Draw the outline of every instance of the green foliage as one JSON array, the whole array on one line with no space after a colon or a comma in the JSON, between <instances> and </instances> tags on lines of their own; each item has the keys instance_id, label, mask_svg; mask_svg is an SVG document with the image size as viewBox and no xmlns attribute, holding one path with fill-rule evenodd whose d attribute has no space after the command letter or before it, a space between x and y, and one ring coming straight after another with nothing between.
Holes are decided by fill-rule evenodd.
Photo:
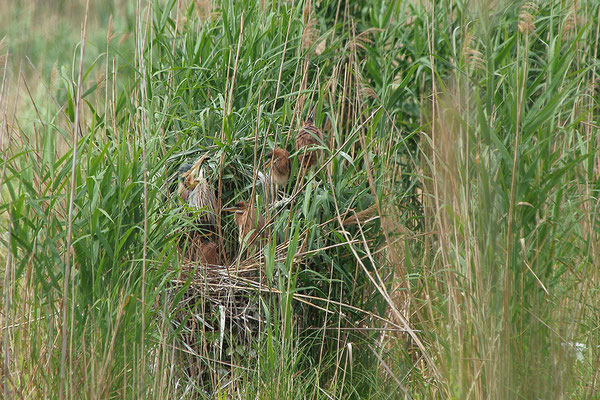
<instances>
[{"instance_id":1,"label":"green foliage","mask_svg":"<svg viewBox=\"0 0 600 400\"><path fill-rule=\"evenodd\" d=\"M32 59L52 83L48 91L14 92L15 99L0 96L0 106L29 103L4 125L12 143L2 152L2 211L6 219L6 269L2 272L3 394L40 397L199 398L593 398L597 395L598 343L598 224L597 49L598 4L583 1L579 9L566 3L458 2L364 1L171 1L155 1L144 10L110 3L92 6L83 69L79 71L78 31L66 34L52 59ZM202 265L192 274L177 248L183 231L193 228L193 217L174 194L178 166L208 152L205 165L222 207L249 200L266 217L268 243L253 253L260 274L248 277L233 218L221 214L221 243L227 267L215 285ZM292 172L283 203L275 207L258 181L266 153L277 145L292 152ZM325 138L319 165L303 175L296 159L294 136L312 110ZM6 24L10 47L18 56L38 47L45 52L56 36L19 37L17 24ZM133 35L123 46L97 32L115 12L117 31ZM60 61L53 78L49 72L55 59ZM72 134L78 111L80 131ZM40 17L29 9L28 22ZM58 1L58 10L72 9ZM19 16L19 5L9 10Z\"/></svg>"}]
</instances>

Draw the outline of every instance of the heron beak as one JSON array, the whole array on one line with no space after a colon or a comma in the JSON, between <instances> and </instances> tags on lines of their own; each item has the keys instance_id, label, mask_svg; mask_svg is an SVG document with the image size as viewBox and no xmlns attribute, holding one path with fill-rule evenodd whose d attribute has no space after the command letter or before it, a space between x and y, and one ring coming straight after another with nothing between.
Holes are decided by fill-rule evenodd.
<instances>
[{"instance_id":1,"label":"heron beak","mask_svg":"<svg viewBox=\"0 0 600 400\"><path fill-rule=\"evenodd\" d=\"M239 210L239 208L235 207L226 207L228 208L223 208L222 211L229 212L235 212Z\"/></svg>"},{"instance_id":2,"label":"heron beak","mask_svg":"<svg viewBox=\"0 0 600 400\"><path fill-rule=\"evenodd\" d=\"M204 161L207 157L209 153L208 152L204 154L203 154L198 161L194 164L190 170L191 174L192 172L195 177L197 171L200 167Z\"/></svg>"},{"instance_id":3,"label":"heron beak","mask_svg":"<svg viewBox=\"0 0 600 400\"><path fill-rule=\"evenodd\" d=\"M266 161L270 162L273 158L273 151L270 151L268 152L263 156Z\"/></svg>"}]
</instances>

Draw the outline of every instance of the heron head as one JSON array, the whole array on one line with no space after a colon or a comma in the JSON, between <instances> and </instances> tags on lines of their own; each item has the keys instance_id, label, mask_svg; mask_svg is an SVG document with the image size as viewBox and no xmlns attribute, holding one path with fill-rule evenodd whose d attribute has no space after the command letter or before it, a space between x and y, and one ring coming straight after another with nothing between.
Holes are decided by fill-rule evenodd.
<instances>
[{"instance_id":1,"label":"heron head","mask_svg":"<svg viewBox=\"0 0 600 400\"><path fill-rule=\"evenodd\" d=\"M267 168L271 167L274 155L274 151L269 151L269 152L265 154L265 167Z\"/></svg>"},{"instance_id":2,"label":"heron head","mask_svg":"<svg viewBox=\"0 0 600 400\"><path fill-rule=\"evenodd\" d=\"M180 180L184 180L184 174L189 171L192 167L193 165L189 163L184 163L179 167L177 175Z\"/></svg>"},{"instance_id":3,"label":"heron head","mask_svg":"<svg viewBox=\"0 0 600 400\"><path fill-rule=\"evenodd\" d=\"M315 123L314 122L314 118L315 116L316 106L309 114L307 117L306 122L306 123L311 124Z\"/></svg>"},{"instance_id":4,"label":"heron head","mask_svg":"<svg viewBox=\"0 0 600 400\"><path fill-rule=\"evenodd\" d=\"M231 207L223 208L223 211L232 212L233 212L237 214L243 214L247 209L247 204L244 202L237 202Z\"/></svg>"},{"instance_id":5,"label":"heron head","mask_svg":"<svg viewBox=\"0 0 600 400\"><path fill-rule=\"evenodd\" d=\"M179 176L185 187L192 189L198 184L202 176L203 172L201 168L202 164L205 160L209 153L205 153L193 164L183 164L179 169Z\"/></svg>"}]
</instances>

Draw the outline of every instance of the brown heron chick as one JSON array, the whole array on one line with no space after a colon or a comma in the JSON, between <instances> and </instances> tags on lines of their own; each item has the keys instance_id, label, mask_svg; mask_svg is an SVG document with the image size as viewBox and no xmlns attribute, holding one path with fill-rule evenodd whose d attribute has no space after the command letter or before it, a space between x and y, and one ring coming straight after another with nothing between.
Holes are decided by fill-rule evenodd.
<instances>
[{"instance_id":1,"label":"brown heron chick","mask_svg":"<svg viewBox=\"0 0 600 400\"><path fill-rule=\"evenodd\" d=\"M222 209L225 211L234 212L234 220L238 228L238 237L240 245L243 245L245 239L247 238L247 243L251 244L255 242L260 230L262 230L265 225L265 220L261 215L245 202L238 202L232 207Z\"/></svg>"},{"instance_id":2,"label":"brown heron chick","mask_svg":"<svg viewBox=\"0 0 600 400\"><path fill-rule=\"evenodd\" d=\"M299 153L298 157L301 166L308 168L316 164L321 154L321 149L310 149L322 144L323 137L321 132L314 124L314 110L308 117L296 137L296 149Z\"/></svg>"},{"instance_id":3,"label":"brown heron chick","mask_svg":"<svg viewBox=\"0 0 600 400\"><path fill-rule=\"evenodd\" d=\"M199 225L206 226L208 230L215 232L216 224L216 198L213 187L208 181L206 172L202 165L208 154L208 152L198 159L198 161L193 165L186 164L180 168L178 194L190 207L201 210L207 211L198 217Z\"/></svg>"},{"instance_id":4,"label":"brown heron chick","mask_svg":"<svg viewBox=\"0 0 600 400\"><path fill-rule=\"evenodd\" d=\"M184 233L180 242L179 246L182 252L183 259L192 262L196 262L206 266L215 265L219 265L220 261L218 245L213 241L211 240L210 236L204 236L198 232L190 232L188 233Z\"/></svg>"},{"instance_id":5,"label":"brown heron chick","mask_svg":"<svg viewBox=\"0 0 600 400\"><path fill-rule=\"evenodd\" d=\"M217 244L211 241L202 241L195 249L196 253L194 259L198 261L204 265L214 265L218 264L218 248Z\"/></svg>"},{"instance_id":6,"label":"brown heron chick","mask_svg":"<svg viewBox=\"0 0 600 400\"><path fill-rule=\"evenodd\" d=\"M290 156L289 152L284 149L276 148L270 152L266 156L268 160L267 166L270 166L271 170L270 176L272 181L278 186L286 186L289 179L291 167L289 157Z\"/></svg>"}]
</instances>

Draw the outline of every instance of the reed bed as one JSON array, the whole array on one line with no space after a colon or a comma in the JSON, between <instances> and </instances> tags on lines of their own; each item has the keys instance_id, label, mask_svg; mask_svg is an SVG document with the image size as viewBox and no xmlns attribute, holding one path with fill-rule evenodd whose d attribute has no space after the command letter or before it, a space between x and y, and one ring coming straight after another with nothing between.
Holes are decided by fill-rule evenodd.
<instances>
[{"instance_id":1,"label":"reed bed","mask_svg":"<svg viewBox=\"0 0 600 400\"><path fill-rule=\"evenodd\" d=\"M341 0L231 1L80 2L23 5L2 1L0 113L2 262L0 398L142 398L379 399L598 398L600 392L599 197L600 158L598 64L600 6L595 1L345 1ZM173 180L182 164L191 162L206 153L206 177L216 192L217 211L241 201L250 202L267 220L256 247L241 250L233 217L217 212L218 265L189 260L180 244L199 216L174 193ZM301 171L294 137L312 111L323 135L320 161L312 169ZM292 159L291 178L276 196L264 185L265 155L276 146L289 150ZM81 29L56 30L66 22Z\"/></svg>"}]
</instances>

